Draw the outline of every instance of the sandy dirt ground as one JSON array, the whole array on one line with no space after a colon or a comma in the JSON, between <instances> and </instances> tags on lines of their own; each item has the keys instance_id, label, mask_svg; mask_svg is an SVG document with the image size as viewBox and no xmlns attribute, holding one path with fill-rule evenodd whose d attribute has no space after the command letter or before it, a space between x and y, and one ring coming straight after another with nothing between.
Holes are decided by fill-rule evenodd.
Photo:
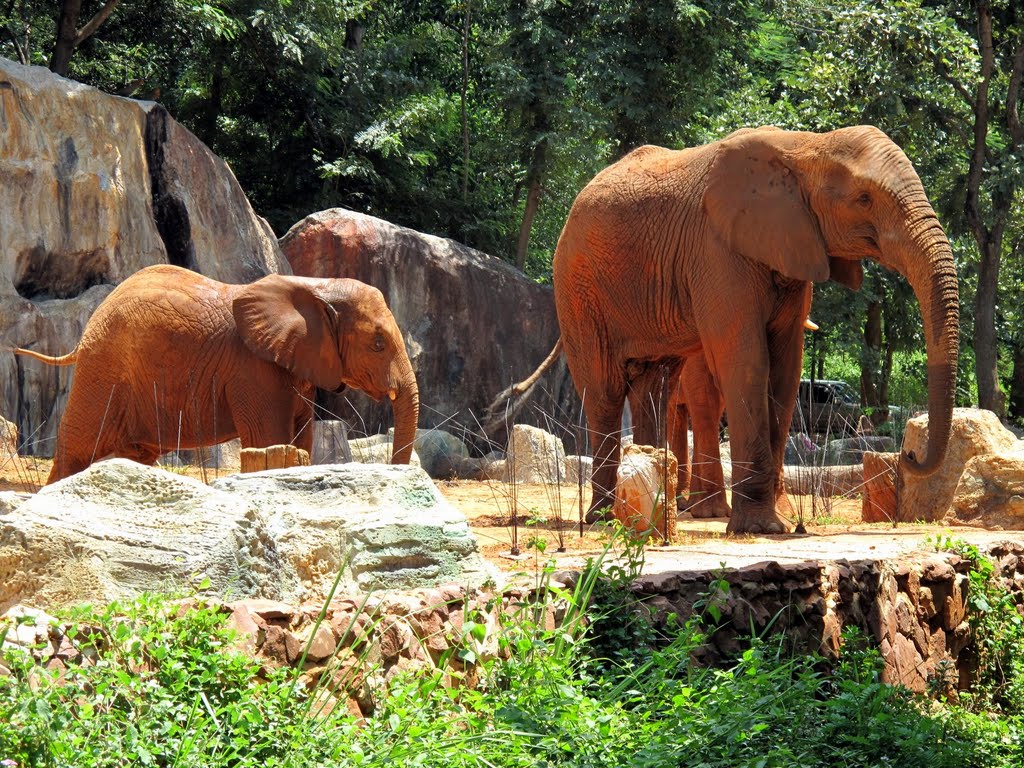
<instances>
[{"instance_id":1,"label":"sandy dirt ground","mask_svg":"<svg viewBox=\"0 0 1024 768\"><path fill-rule=\"evenodd\" d=\"M896 558L914 550L927 551L938 536L963 538L979 545L1009 539L1024 539L1021 531L991 531L963 526L911 524L866 523L860 522L860 495L848 498L816 499L797 495L791 498L794 508L803 514L807 533L776 536L726 536L726 518L693 520L687 513L679 517L676 540L670 545L649 544L645 552L645 572L676 570L708 570L724 566L741 567L767 560L794 562L813 560ZM606 550L612 532L607 525L580 525L579 489L575 486L513 485L497 482L437 481L441 494L467 517L484 557L505 574L534 575L551 561L558 568L575 568ZM47 459L17 458L0 463L0 491L35 492L45 482L51 464ZM170 470L205 481L214 479L215 472L191 467ZM584 488L584 509L590 492Z\"/></svg>"}]
</instances>

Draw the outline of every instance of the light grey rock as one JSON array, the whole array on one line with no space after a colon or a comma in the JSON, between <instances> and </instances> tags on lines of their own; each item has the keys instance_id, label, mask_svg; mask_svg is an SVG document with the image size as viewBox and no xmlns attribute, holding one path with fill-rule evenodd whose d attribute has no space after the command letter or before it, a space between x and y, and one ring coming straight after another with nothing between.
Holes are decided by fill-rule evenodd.
<instances>
[{"instance_id":1,"label":"light grey rock","mask_svg":"<svg viewBox=\"0 0 1024 768\"><path fill-rule=\"evenodd\" d=\"M896 448L892 438L885 436L859 436L855 437L832 440L825 445L823 457L818 458L817 463L827 465L841 465L862 464L864 451L883 453L895 452Z\"/></svg>"},{"instance_id":2,"label":"light grey rock","mask_svg":"<svg viewBox=\"0 0 1024 768\"><path fill-rule=\"evenodd\" d=\"M350 439L349 444L353 462L367 464L389 464L392 456L393 428L386 434L371 435L364 438ZM410 461L411 466L420 467L419 457L414 447Z\"/></svg>"},{"instance_id":3,"label":"light grey rock","mask_svg":"<svg viewBox=\"0 0 1024 768\"><path fill-rule=\"evenodd\" d=\"M469 450L464 442L451 433L441 429L417 429L414 447L415 452L419 458L420 465L432 479L448 479L456 477L468 478L468 474L478 474L479 470L473 462L466 461L470 458Z\"/></svg>"},{"instance_id":4,"label":"light grey rock","mask_svg":"<svg viewBox=\"0 0 1024 768\"><path fill-rule=\"evenodd\" d=\"M240 467L240 457L241 447L240 442L237 438L220 444L193 449L167 453L160 457L157 465L173 467L192 466L214 471L231 470L237 471Z\"/></svg>"},{"instance_id":5,"label":"light grey rock","mask_svg":"<svg viewBox=\"0 0 1024 768\"><path fill-rule=\"evenodd\" d=\"M565 469L563 482L574 485L581 484L585 486L589 486L591 479L593 467L593 458L588 456L581 456L571 455L566 457L565 462Z\"/></svg>"},{"instance_id":6,"label":"light grey rock","mask_svg":"<svg viewBox=\"0 0 1024 768\"><path fill-rule=\"evenodd\" d=\"M423 469L409 466L353 464L301 467L226 477L212 485L263 510L289 571L296 574L301 585L299 597L324 596L341 570L344 584L362 588L408 588L453 582L478 585L494 574L478 553L476 540L464 516L444 499Z\"/></svg>"},{"instance_id":7,"label":"light grey rock","mask_svg":"<svg viewBox=\"0 0 1024 768\"><path fill-rule=\"evenodd\" d=\"M566 453L561 439L537 427L517 423L513 427L506 460L506 473L510 482L527 483L560 483L564 481Z\"/></svg>"},{"instance_id":8,"label":"light grey rock","mask_svg":"<svg viewBox=\"0 0 1024 768\"><path fill-rule=\"evenodd\" d=\"M19 602L42 604L122 599L146 591L188 590L208 578L211 592L226 597L279 597L282 593L282 564L262 513L245 500L184 477L122 459L110 459L47 487L0 517L0 610Z\"/></svg>"},{"instance_id":9,"label":"light grey rock","mask_svg":"<svg viewBox=\"0 0 1024 768\"><path fill-rule=\"evenodd\" d=\"M314 422L313 454L310 462L315 465L347 463L353 461L353 457L348 437L348 424L343 420L323 420Z\"/></svg>"}]
</instances>

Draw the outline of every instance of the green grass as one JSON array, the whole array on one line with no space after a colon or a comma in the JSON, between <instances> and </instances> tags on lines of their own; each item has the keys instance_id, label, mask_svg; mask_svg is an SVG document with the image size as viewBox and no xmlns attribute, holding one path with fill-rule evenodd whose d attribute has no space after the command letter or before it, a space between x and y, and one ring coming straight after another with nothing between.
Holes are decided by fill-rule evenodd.
<instances>
[{"instance_id":1,"label":"green grass","mask_svg":"<svg viewBox=\"0 0 1024 768\"><path fill-rule=\"evenodd\" d=\"M477 687L447 686L439 669L397 677L378 697L375 715L360 723L342 707L318 715L319 692L297 684L293 670L261 671L256 663L232 651L223 613L200 604L188 611L155 596L62 616L87 661L54 673L41 668L22 651L6 647L2 655L12 674L0 677L0 765L33 766L421 766L601 766L802 767L827 766L1011 766L1020 764L1020 681L1024 665L1020 626L1008 626L1013 602L996 588L979 555L975 567L983 673L975 695L957 704L923 698L880 682L881 660L857 632L848 631L839 661L786 654L779 643L754 637L746 651L725 668L709 668L693 663L704 640L698 620L676 625L659 637L641 619L643 611L626 588L636 560L630 554L609 578L599 578L595 562L570 592L551 588L547 593L569 605L568 621L555 632L544 631L534 605L504 623L499 641L507 657L479 664ZM714 622L719 594L702 601L704 616ZM487 627L467 620L465 635L480 641ZM451 652L472 665L468 644Z\"/></svg>"}]
</instances>

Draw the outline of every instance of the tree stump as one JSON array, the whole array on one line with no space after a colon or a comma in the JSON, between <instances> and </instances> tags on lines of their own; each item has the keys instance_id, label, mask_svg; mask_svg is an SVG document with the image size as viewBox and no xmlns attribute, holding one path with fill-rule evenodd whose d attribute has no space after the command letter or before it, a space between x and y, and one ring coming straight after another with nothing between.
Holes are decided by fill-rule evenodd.
<instances>
[{"instance_id":1,"label":"tree stump","mask_svg":"<svg viewBox=\"0 0 1024 768\"><path fill-rule=\"evenodd\" d=\"M862 520L866 522L892 522L898 519L898 504L896 486L899 458L899 453L886 453L864 452L863 457L863 469Z\"/></svg>"},{"instance_id":2,"label":"tree stump","mask_svg":"<svg viewBox=\"0 0 1024 768\"><path fill-rule=\"evenodd\" d=\"M293 445L288 444L271 446L264 448L252 448L242 449L240 453L241 472L245 473L297 466L307 466L311 464L308 452Z\"/></svg>"},{"instance_id":3,"label":"tree stump","mask_svg":"<svg viewBox=\"0 0 1024 768\"><path fill-rule=\"evenodd\" d=\"M675 536L676 526L676 488L678 469L677 459L670 450L640 445L629 445L624 449L618 471L613 514L634 536L649 536L671 542Z\"/></svg>"}]
</instances>

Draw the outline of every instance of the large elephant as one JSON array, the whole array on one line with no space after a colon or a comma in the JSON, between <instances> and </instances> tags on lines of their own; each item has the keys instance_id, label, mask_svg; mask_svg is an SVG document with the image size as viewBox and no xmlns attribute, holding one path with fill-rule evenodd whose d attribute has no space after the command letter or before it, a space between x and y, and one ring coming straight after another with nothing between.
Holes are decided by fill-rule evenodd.
<instances>
[{"instance_id":1,"label":"large elephant","mask_svg":"<svg viewBox=\"0 0 1024 768\"><path fill-rule=\"evenodd\" d=\"M553 265L555 297L565 354L586 411L595 460L590 516L611 505L619 453L618 426L630 383L655 366L674 364L701 350L722 392L729 417L733 466L732 532L785 532L785 496L776 510L776 489L801 370L803 323L809 308L809 283L831 278L855 287L862 278L860 259L871 258L907 277L921 305L929 371L929 439L926 456L903 455L905 470L924 475L937 469L946 452L954 397L959 327L958 287L950 246L911 163L897 145L875 127L861 126L821 134L770 129L741 130L715 143L679 151L643 146L598 174L577 196L557 245Z\"/></svg>"},{"instance_id":2,"label":"large elephant","mask_svg":"<svg viewBox=\"0 0 1024 768\"><path fill-rule=\"evenodd\" d=\"M399 329L379 290L352 279L317 279L270 275L248 285L228 285L176 266L157 265L139 271L120 284L93 313L75 350L62 357L49 357L23 348L16 351L54 365L77 365L60 428L49 484L85 468L94 460L113 454L151 465L163 451L211 445L239 436L243 448L289 443L311 451L315 386L334 391L350 385L376 398L390 397L395 419L393 463L409 462L418 418L419 399L416 379Z\"/></svg>"}]
</instances>

